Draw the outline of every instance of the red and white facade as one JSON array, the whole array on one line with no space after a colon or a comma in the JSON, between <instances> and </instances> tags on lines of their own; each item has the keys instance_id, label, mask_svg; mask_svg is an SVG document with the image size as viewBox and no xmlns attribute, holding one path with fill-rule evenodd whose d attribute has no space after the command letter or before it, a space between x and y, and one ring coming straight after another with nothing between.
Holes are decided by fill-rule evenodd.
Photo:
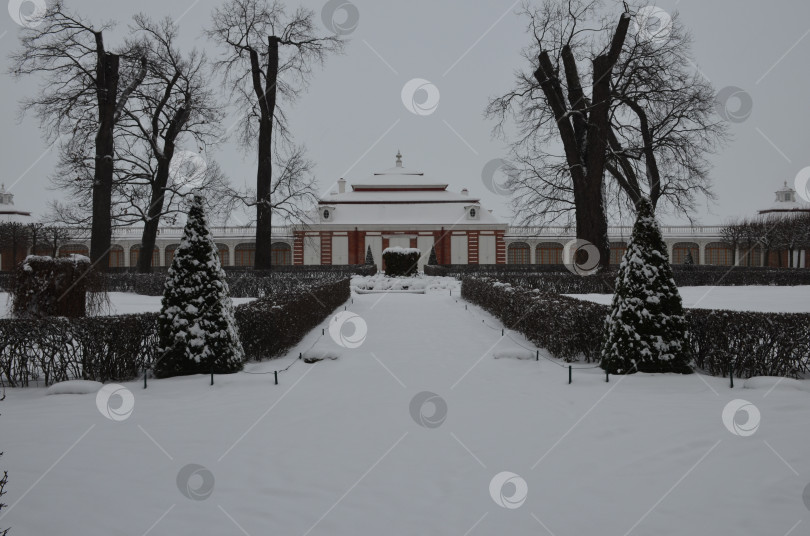
<instances>
[{"instance_id":1,"label":"red and white facade","mask_svg":"<svg viewBox=\"0 0 810 536\"><path fill-rule=\"evenodd\" d=\"M349 191L345 179L340 180L336 191L320 199L311 223L294 230L293 265L363 264L369 247L378 266L382 270L382 251L389 247L411 247L421 249L420 270L427 262L434 245L439 264L506 264L506 247L504 239L508 226L483 207L478 199L470 197L466 189L458 193L448 190L449 184L425 177L424 173L405 168L398 153L395 167L375 174L370 178L351 183Z\"/></svg>"}]
</instances>

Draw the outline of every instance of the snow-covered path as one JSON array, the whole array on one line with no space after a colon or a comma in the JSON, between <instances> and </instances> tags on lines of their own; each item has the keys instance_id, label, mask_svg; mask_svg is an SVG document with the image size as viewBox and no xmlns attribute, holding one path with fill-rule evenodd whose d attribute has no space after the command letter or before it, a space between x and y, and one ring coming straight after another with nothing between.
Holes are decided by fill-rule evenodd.
<instances>
[{"instance_id":1,"label":"snow-covered path","mask_svg":"<svg viewBox=\"0 0 810 536\"><path fill-rule=\"evenodd\" d=\"M366 321L367 337L357 349L340 349L317 329L283 360L247 366L253 372L280 369L315 342L314 350L341 354L340 359L310 365L298 361L273 386L272 375L222 375L211 388L205 376L151 381L146 391L139 381L125 384L134 396L134 413L118 423L100 415L94 395L45 396L42 389L10 390L0 409L0 466L11 472L6 503L12 505L0 526L13 526L15 534L193 534L374 535L453 534L654 535L695 534L805 534L810 518L801 494L810 481L810 395L806 382L759 379L731 390L722 378L638 375L606 381L599 369L574 371L574 384L567 385L567 369L545 360L496 359L492 356L527 353L480 320L499 327L492 318L445 291L425 294L355 295L348 309ZM732 434L720 419L725 406L737 397L754 403L761 415L761 426L748 438ZM206 500L190 500L178 490L178 472L189 463L201 465L187 487L206 495L209 473L216 484ZM428 395L413 399L426 390L437 395L437 416ZM528 488L524 503L512 495L522 490L521 478ZM520 477L503 476L490 491L493 478L506 470Z\"/></svg>"}]
</instances>

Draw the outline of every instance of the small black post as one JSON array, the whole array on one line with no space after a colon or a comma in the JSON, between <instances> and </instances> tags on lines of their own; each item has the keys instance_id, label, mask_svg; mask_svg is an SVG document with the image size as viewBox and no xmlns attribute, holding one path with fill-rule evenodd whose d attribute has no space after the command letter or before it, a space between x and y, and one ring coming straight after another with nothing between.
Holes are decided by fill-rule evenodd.
<instances>
[{"instance_id":1,"label":"small black post","mask_svg":"<svg viewBox=\"0 0 810 536\"><path fill-rule=\"evenodd\" d=\"M609 382L609 373L606 369L605 373L606 371L606 383Z\"/></svg>"},{"instance_id":2,"label":"small black post","mask_svg":"<svg viewBox=\"0 0 810 536\"><path fill-rule=\"evenodd\" d=\"M347 306L344 306L344 311L348 310L347 309Z\"/></svg>"},{"instance_id":3,"label":"small black post","mask_svg":"<svg viewBox=\"0 0 810 536\"><path fill-rule=\"evenodd\" d=\"M567 383L571 384L572 382L572 367L570 364L568 368L569 370L569 382Z\"/></svg>"},{"instance_id":4,"label":"small black post","mask_svg":"<svg viewBox=\"0 0 810 536\"><path fill-rule=\"evenodd\" d=\"M214 386L214 371L212 367L211 374L211 383L210 385Z\"/></svg>"},{"instance_id":5,"label":"small black post","mask_svg":"<svg viewBox=\"0 0 810 536\"><path fill-rule=\"evenodd\" d=\"M299 353L299 359L302 359L302 353Z\"/></svg>"},{"instance_id":6,"label":"small black post","mask_svg":"<svg viewBox=\"0 0 810 536\"><path fill-rule=\"evenodd\" d=\"M537 350L536 353L536 361L539 361L539 350Z\"/></svg>"},{"instance_id":7,"label":"small black post","mask_svg":"<svg viewBox=\"0 0 810 536\"><path fill-rule=\"evenodd\" d=\"M465 310L467 310L467 304L465 304Z\"/></svg>"},{"instance_id":8,"label":"small black post","mask_svg":"<svg viewBox=\"0 0 810 536\"><path fill-rule=\"evenodd\" d=\"M325 334L325 328L322 328L322 336L326 335Z\"/></svg>"},{"instance_id":9,"label":"small black post","mask_svg":"<svg viewBox=\"0 0 810 536\"><path fill-rule=\"evenodd\" d=\"M351 302L353 305L353 299L352 297Z\"/></svg>"},{"instance_id":10,"label":"small black post","mask_svg":"<svg viewBox=\"0 0 810 536\"><path fill-rule=\"evenodd\" d=\"M733 371L733 362L730 362L729 367L729 368L730 388L734 388Z\"/></svg>"},{"instance_id":11,"label":"small black post","mask_svg":"<svg viewBox=\"0 0 810 536\"><path fill-rule=\"evenodd\" d=\"M148 368L144 367L144 378L143 376L144 384L144 389L147 389L147 369Z\"/></svg>"},{"instance_id":12,"label":"small black post","mask_svg":"<svg viewBox=\"0 0 810 536\"><path fill-rule=\"evenodd\" d=\"M505 333L504 332L504 328L502 328L502 337L503 337Z\"/></svg>"},{"instance_id":13,"label":"small black post","mask_svg":"<svg viewBox=\"0 0 810 536\"><path fill-rule=\"evenodd\" d=\"M274 371L275 383L275 385L278 385L278 371Z\"/></svg>"}]
</instances>

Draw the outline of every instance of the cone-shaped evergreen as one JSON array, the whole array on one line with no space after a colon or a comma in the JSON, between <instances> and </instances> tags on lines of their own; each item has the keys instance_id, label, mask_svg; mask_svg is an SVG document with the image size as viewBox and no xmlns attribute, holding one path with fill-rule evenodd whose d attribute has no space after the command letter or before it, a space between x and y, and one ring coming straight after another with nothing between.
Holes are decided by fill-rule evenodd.
<instances>
[{"instance_id":1,"label":"cone-shaped evergreen","mask_svg":"<svg viewBox=\"0 0 810 536\"><path fill-rule=\"evenodd\" d=\"M176 252L166 280L159 323L159 359L154 368L155 376L162 377L214 372L220 374L240 371L243 365L244 352L239 338L228 287L213 238L208 228L201 196L195 196L190 207L182 241Z\"/></svg>"},{"instance_id":2,"label":"cone-shaped evergreen","mask_svg":"<svg viewBox=\"0 0 810 536\"><path fill-rule=\"evenodd\" d=\"M367 253L365 259L365 264L368 265L374 265L375 263L374 259L370 246L368 246L367 251Z\"/></svg>"},{"instance_id":3,"label":"cone-shaped evergreen","mask_svg":"<svg viewBox=\"0 0 810 536\"><path fill-rule=\"evenodd\" d=\"M432 246L428 261L428 265L435 266L433 265L438 265L438 263L435 250L435 246Z\"/></svg>"},{"instance_id":4,"label":"cone-shaped evergreen","mask_svg":"<svg viewBox=\"0 0 810 536\"><path fill-rule=\"evenodd\" d=\"M684 259L684 263L683 264L688 266L692 266L696 263L694 263L694 259L691 253L691 249L688 249L686 255Z\"/></svg>"},{"instance_id":5,"label":"cone-shaped evergreen","mask_svg":"<svg viewBox=\"0 0 810 536\"><path fill-rule=\"evenodd\" d=\"M666 247L649 202L645 200L639 204L637 218L628 247L619 269L611 311L604 324L604 341L601 354L601 367L614 375L638 372L666 372L689 373L689 349L686 341L687 325L680 295L674 281Z\"/></svg>"}]
</instances>

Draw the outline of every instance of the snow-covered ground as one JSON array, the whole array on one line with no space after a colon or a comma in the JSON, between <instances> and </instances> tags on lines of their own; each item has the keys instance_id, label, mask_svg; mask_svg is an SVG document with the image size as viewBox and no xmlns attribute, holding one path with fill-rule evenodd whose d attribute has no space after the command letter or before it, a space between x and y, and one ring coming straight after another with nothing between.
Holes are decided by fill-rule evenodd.
<instances>
[{"instance_id":1,"label":"snow-covered ground","mask_svg":"<svg viewBox=\"0 0 810 536\"><path fill-rule=\"evenodd\" d=\"M810 286L697 286L693 287L678 287L685 307L707 309L723 309L745 311L778 312L810 312ZM612 294L572 294L573 297L603 304L611 304Z\"/></svg>"},{"instance_id":2,"label":"snow-covered ground","mask_svg":"<svg viewBox=\"0 0 810 536\"><path fill-rule=\"evenodd\" d=\"M530 360L532 346L516 333L502 338L498 321L447 291L422 294L355 294L352 302L278 361L249 364L248 372L270 372L294 363L273 385L273 374L218 376L213 387L205 375L152 381L144 391L139 380L91 394L46 395L46 389L10 389L0 407L0 468L9 470L8 513L0 518L0 527L12 526L14 534L102 535L279 534L285 535L432 534L674 535L807 534L810 515L802 495L810 480L810 383L759 377L729 388L726 379L701 376L645 375L605 378L599 369L575 370L569 386L566 368L544 359ZM294 358L311 348L314 353L335 349L341 358L308 365ZM329 336L332 322L343 324L340 348ZM757 419L746 424L747 411Z\"/></svg>"},{"instance_id":3,"label":"snow-covered ground","mask_svg":"<svg viewBox=\"0 0 810 536\"><path fill-rule=\"evenodd\" d=\"M161 296L145 296L132 293L114 292L108 293L110 301L110 309L102 313L106 315L131 314L142 312L159 312L161 307ZM10 304L9 295L6 293L0 293L0 318L4 318L9 316ZM234 306L252 301L256 298L232 298Z\"/></svg>"}]
</instances>

